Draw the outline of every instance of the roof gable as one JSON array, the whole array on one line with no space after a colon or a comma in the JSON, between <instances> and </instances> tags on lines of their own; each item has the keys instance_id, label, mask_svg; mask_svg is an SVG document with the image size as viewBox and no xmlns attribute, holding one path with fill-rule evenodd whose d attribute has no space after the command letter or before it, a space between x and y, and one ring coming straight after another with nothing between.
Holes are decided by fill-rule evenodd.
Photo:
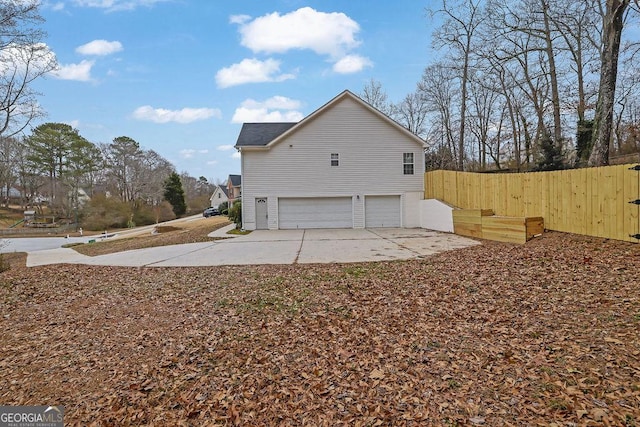
<instances>
[{"instance_id":1,"label":"roof gable","mask_svg":"<svg viewBox=\"0 0 640 427\"><path fill-rule=\"evenodd\" d=\"M425 143L422 139L348 90L347 89L321 107L297 123L244 123L238 139L237 148L269 148L278 143L320 116L325 112L346 98L353 100L356 104L372 113L381 120L398 130L421 147L424 147Z\"/></svg>"},{"instance_id":2,"label":"roof gable","mask_svg":"<svg viewBox=\"0 0 640 427\"><path fill-rule=\"evenodd\" d=\"M221 193L227 198L228 198L228 195L226 186L220 185L216 185L215 187L212 195L211 198L214 198L216 194Z\"/></svg>"}]
</instances>

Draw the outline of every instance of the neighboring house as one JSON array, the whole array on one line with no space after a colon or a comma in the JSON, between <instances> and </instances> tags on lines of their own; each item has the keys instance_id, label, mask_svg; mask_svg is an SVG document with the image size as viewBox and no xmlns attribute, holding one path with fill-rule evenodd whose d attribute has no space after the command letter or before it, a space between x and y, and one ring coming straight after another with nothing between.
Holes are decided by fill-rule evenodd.
<instances>
[{"instance_id":1,"label":"neighboring house","mask_svg":"<svg viewBox=\"0 0 640 427\"><path fill-rule=\"evenodd\" d=\"M14 187L10 187L8 193L9 200L10 199L19 199L22 197L22 193L18 189ZM0 187L0 196L3 200L7 198L7 189L6 187L2 187L1 189Z\"/></svg>"},{"instance_id":2,"label":"neighboring house","mask_svg":"<svg viewBox=\"0 0 640 427\"><path fill-rule=\"evenodd\" d=\"M227 181L227 195L230 207L235 200L241 199L242 193L242 182L241 175L229 175Z\"/></svg>"},{"instance_id":3,"label":"neighboring house","mask_svg":"<svg viewBox=\"0 0 640 427\"><path fill-rule=\"evenodd\" d=\"M214 190L213 194L210 198L210 206L215 208L219 208L219 205L223 203L228 201L227 190L226 185L217 185Z\"/></svg>"},{"instance_id":4,"label":"neighboring house","mask_svg":"<svg viewBox=\"0 0 640 427\"><path fill-rule=\"evenodd\" d=\"M349 91L345 91L298 123L244 123L236 144L241 154L243 189L242 197L243 227L249 230L258 229L420 227L420 205L424 192L424 141Z\"/></svg>"}]
</instances>

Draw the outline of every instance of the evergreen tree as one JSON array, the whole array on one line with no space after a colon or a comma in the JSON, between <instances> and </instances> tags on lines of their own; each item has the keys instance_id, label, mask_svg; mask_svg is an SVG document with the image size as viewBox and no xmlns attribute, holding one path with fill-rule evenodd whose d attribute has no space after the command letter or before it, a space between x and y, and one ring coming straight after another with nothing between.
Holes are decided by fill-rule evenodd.
<instances>
[{"instance_id":1,"label":"evergreen tree","mask_svg":"<svg viewBox=\"0 0 640 427\"><path fill-rule=\"evenodd\" d=\"M541 157L538 162L536 170L539 171L551 171L564 169L563 158L563 154L561 148L556 144L554 142L552 138L549 134L545 133L542 138L540 143Z\"/></svg>"},{"instance_id":2,"label":"evergreen tree","mask_svg":"<svg viewBox=\"0 0 640 427\"><path fill-rule=\"evenodd\" d=\"M164 197L171 205L176 216L185 215L187 206L186 205L184 191L180 177L176 172L172 172L165 181L164 186Z\"/></svg>"}]
</instances>

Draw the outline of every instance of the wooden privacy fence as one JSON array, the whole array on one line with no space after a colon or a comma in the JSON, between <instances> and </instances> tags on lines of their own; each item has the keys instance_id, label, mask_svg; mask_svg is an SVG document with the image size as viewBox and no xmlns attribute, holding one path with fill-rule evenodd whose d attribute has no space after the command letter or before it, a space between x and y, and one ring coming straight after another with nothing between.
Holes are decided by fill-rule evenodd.
<instances>
[{"instance_id":1,"label":"wooden privacy fence","mask_svg":"<svg viewBox=\"0 0 640 427\"><path fill-rule=\"evenodd\" d=\"M631 169L635 164L556 171L507 174L486 174L438 170L425 173L425 199L438 199L461 209L492 209L496 215L526 217L543 216L545 229L621 240L638 243L637 236L640 232L639 205L631 202L640 199L640 171Z\"/></svg>"}]
</instances>

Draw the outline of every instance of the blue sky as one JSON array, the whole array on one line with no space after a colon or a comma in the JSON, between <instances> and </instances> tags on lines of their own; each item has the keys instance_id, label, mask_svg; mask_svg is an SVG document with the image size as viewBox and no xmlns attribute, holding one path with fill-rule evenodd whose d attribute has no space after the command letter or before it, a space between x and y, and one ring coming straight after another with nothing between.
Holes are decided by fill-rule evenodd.
<instances>
[{"instance_id":1,"label":"blue sky","mask_svg":"<svg viewBox=\"0 0 640 427\"><path fill-rule=\"evenodd\" d=\"M242 123L252 121L298 121L347 88L358 94L371 78L380 81L392 101L398 101L413 90L429 60L431 23L425 11L427 3L414 0L379 1L217 0L49 0L42 3L41 13L45 19L46 43L56 56L61 69L37 83L41 105L48 115L40 122L61 122L70 124L93 143L107 143L119 136L132 137L145 149L153 149L174 164L177 170L223 182L230 173L240 173L240 161L233 148Z\"/></svg>"}]
</instances>

